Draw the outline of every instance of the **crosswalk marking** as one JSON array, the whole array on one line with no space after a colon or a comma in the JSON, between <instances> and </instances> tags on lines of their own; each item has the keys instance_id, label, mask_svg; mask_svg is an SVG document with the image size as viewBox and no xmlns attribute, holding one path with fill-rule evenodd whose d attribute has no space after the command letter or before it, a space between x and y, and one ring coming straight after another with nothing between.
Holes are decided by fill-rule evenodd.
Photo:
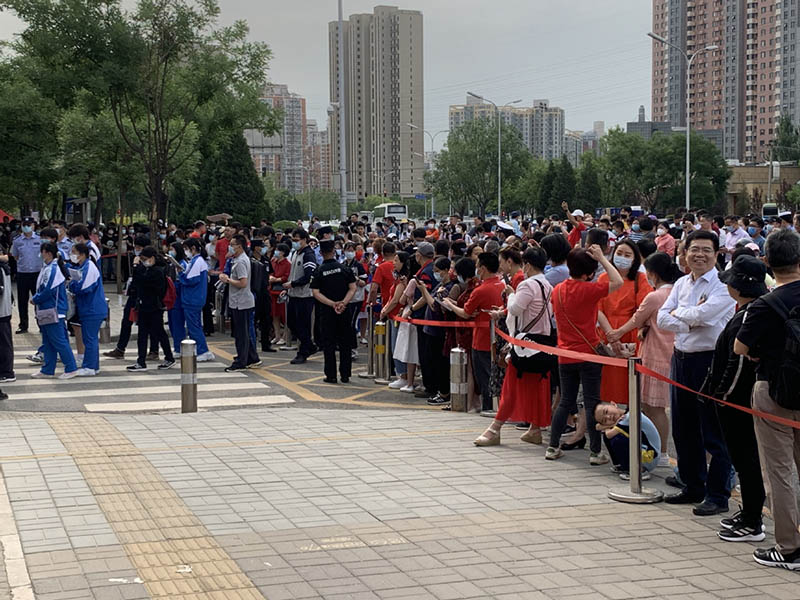
<instances>
[{"instance_id":1,"label":"crosswalk marking","mask_svg":"<svg viewBox=\"0 0 800 600\"><path fill-rule=\"evenodd\" d=\"M110 372L115 373L127 372L127 367L136 361L115 361L113 362L100 360L100 375ZM197 369L198 373L206 371L221 373L225 365L215 362L203 362L197 364ZM41 365L37 365L32 363L28 363L20 367L15 367L15 374L30 374L41 370ZM157 372L157 364L153 361L148 362L148 371L145 373L153 372ZM180 364L176 363L170 371L176 371L180 371ZM63 372L63 365L59 363L56 368L57 373ZM80 362L76 365L80 368ZM169 371L161 371L163 373Z\"/></svg>"},{"instance_id":2,"label":"crosswalk marking","mask_svg":"<svg viewBox=\"0 0 800 600\"><path fill-rule=\"evenodd\" d=\"M56 387L46 392L16 393L12 396L15 401L30 400L52 399L54 396L60 398L78 398L94 396L105 396L114 395L123 397L137 395L175 394L180 392L180 384L129 388L112 391L106 388L75 390L66 390ZM262 391L269 390L268 386L255 380L249 382L213 384L197 384L198 394L205 393L216 395L222 393L226 394L237 391ZM98 378L75 378L91 381Z\"/></svg>"},{"instance_id":3,"label":"crosswalk marking","mask_svg":"<svg viewBox=\"0 0 800 600\"><path fill-rule=\"evenodd\" d=\"M29 376L20 376L20 370L17 371L17 382L3 382L3 388L12 388L32 386L52 386L73 385L77 384L84 385L92 383L105 384L110 379L102 377L105 372L105 368L99 375L92 378L80 377L65 380L51 379L34 379ZM152 369L147 371L129 375L116 376L112 379L114 383L142 382L146 384L158 381L180 381L181 375L179 371L159 371ZM197 374L197 380L237 379L248 378L243 372L226 373L222 372L201 372Z\"/></svg>"},{"instance_id":4,"label":"crosswalk marking","mask_svg":"<svg viewBox=\"0 0 800 600\"><path fill-rule=\"evenodd\" d=\"M88 412L131 412L179 409L181 405L179 400L108 403L88 403L84 406ZM256 406L295 403L292 399L284 395L271 395L269 396L234 398L218 398L198 399L198 409L216 408L237 406Z\"/></svg>"}]
</instances>

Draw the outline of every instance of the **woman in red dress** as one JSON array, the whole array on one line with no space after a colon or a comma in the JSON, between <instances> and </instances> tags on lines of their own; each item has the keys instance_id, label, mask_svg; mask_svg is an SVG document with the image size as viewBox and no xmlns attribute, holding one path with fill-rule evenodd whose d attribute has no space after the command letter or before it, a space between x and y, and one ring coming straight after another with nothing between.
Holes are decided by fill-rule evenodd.
<instances>
[{"instance_id":1,"label":"woman in red dress","mask_svg":"<svg viewBox=\"0 0 800 600\"><path fill-rule=\"evenodd\" d=\"M496 417L486 431L473 442L477 446L491 446L500 444L500 428L508 420L530 423L530 429L519 438L527 443L542 444L541 428L549 426L551 418L551 398L549 374L518 372L509 359L507 366ZM506 285L507 307L507 325L511 335L522 329L535 334L549 334L552 326L552 313L550 302L552 287L543 274L548 258L546 252L540 248L534 247L526 250L523 257L525 279L517 286L516 291L510 285Z\"/></svg>"}]
</instances>

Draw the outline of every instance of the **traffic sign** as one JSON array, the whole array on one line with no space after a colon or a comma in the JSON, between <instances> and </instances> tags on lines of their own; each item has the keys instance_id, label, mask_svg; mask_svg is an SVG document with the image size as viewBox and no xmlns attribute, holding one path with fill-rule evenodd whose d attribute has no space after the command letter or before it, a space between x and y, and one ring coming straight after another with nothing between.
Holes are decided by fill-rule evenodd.
<instances>
[{"instance_id":1,"label":"traffic sign","mask_svg":"<svg viewBox=\"0 0 800 600\"><path fill-rule=\"evenodd\" d=\"M415 197L415 199L425 200L426 198L426 194L416 194Z\"/></svg>"},{"instance_id":2,"label":"traffic sign","mask_svg":"<svg viewBox=\"0 0 800 600\"><path fill-rule=\"evenodd\" d=\"M357 196L356 192L347 192L346 195L346 199L348 203L353 203L357 202Z\"/></svg>"},{"instance_id":3,"label":"traffic sign","mask_svg":"<svg viewBox=\"0 0 800 600\"><path fill-rule=\"evenodd\" d=\"M313 212L309 211L308 213L308 217L310 220L313 216Z\"/></svg>"}]
</instances>

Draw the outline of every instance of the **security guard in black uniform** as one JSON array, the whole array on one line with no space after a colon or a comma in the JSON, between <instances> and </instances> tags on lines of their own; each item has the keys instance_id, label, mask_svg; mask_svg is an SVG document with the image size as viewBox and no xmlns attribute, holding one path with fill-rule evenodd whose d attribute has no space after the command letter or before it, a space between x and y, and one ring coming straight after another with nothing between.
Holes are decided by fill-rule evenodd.
<instances>
[{"instance_id":1,"label":"security guard in black uniform","mask_svg":"<svg viewBox=\"0 0 800 600\"><path fill-rule=\"evenodd\" d=\"M320 340L324 353L324 361L325 383L337 383L336 368L336 351L338 347L339 353L341 382L348 383L351 373L351 340L350 329L351 325L347 309L348 304L356 291L356 282L352 271L335 260L335 241L326 239L320 243L323 261L313 275L310 286L315 299L317 312L316 317L320 325Z\"/></svg>"}]
</instances>

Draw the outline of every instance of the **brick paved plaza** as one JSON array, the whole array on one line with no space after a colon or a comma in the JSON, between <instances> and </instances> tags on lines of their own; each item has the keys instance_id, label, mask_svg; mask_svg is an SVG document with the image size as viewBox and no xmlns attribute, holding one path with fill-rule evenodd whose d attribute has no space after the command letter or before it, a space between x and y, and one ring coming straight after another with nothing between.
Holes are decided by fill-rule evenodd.
<instances>
[{"instance_id":1,"label":"brick paved plaza","mask_svg":"<svg viewBox=\"0 0 800 600\"><path fill-rule=\"evenodd\" d=\"M576 450L558 462L545 462L541 448L518 442L513 427L505 427L503 446L481 450L470 443L486 421L471 415L405 410L323 410L295 407L242 409L184 415L11 415L1 420L0 540L5 554L0 598L74 599L203 598L332 599L587 598L799 598L800 586L796 573L758 567L751 559L752 545L723 543L714 536L716 519L692 517L687 507L621 505L607 499L607 488L621 484L605 467L589 467L586 452Z\"/></svg>"}]
</instances>

